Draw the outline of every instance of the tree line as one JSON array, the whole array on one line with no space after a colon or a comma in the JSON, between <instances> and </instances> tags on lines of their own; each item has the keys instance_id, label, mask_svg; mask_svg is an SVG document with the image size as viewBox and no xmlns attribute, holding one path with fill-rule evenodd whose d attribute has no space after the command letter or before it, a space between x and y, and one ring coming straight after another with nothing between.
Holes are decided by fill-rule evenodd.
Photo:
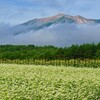
<instances>
[{"instance_id":1,"label":"tree line","mask_svg":"<svg viewBox=\"0 0 100 100\"><path fill-rule=\"evenodd\" d=\"M93 44L87 44L77 45L73 45L69 47L62 47L64 48L59 47L55 47L50 45L48 46L43 46L27 45L0 45L0 59L8 59L12 60L21 59L19 60L28 59L45 59L49 60L62 59L62 60L65 59L100 59L100 43L96 44L92 43Z\"/></svg>"}]
</instances>

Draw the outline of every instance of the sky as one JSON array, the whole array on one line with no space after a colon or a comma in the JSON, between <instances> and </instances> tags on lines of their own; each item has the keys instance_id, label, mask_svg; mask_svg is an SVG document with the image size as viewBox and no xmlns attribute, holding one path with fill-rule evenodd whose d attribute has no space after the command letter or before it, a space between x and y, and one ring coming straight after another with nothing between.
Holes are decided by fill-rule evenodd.
<instances>
[{"instance_id":1,"label":"sky","mask_svg":"<svg viewBox=\"0 0 100 100\"><path fill-rule=\"evenodd\" d=\"M2 23L6 24L15 25L25 22L32 19L37 18L45 17L55 15L59 13L64 13L68 15L80 15L85 17L88 18L100 19L100 0L0 0L0 24Z\"/></svg>"}]
</instances>

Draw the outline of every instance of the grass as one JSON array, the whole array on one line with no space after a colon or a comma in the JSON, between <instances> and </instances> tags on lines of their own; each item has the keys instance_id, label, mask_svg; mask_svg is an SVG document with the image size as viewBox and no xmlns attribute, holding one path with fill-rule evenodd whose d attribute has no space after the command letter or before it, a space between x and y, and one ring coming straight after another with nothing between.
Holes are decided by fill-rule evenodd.
<instances>
[{"instance_id":1,"label":"grass","mask_svg":"<svg viewBox=\"0 0 100 100\"><path fill-rule=\"evenodd\" d=\"M100 68L95 68L97 69L91 68L83 68L65 67L61 67L43 66L26 65L22 65L0 64L0 100L100 100Z\"/></svg>"}]
</instances>

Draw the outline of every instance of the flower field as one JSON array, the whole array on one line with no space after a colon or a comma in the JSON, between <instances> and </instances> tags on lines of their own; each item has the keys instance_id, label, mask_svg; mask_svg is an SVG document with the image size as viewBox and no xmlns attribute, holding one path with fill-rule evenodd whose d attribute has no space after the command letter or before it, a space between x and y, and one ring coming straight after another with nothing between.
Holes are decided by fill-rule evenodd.
<instances>
[{"instance_id":1,"label":"flower field","mask_svg":"<svg viewBox=\"0 0 100 100\"><path fill-rule=\"evenodd\" d=\"M0 64L0 100L100 100L100 68L82 68L66 67L44 66L40 65L40 66L33 65L29 65L5 64Z\"/></svg>"}]
</instances>

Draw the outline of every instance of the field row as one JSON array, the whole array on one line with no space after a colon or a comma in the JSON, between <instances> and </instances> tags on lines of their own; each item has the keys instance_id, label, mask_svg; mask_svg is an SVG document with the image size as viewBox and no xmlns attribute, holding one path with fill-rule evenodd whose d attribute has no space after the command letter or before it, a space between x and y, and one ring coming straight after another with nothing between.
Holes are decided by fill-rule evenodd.
<instances>
[{"instance_id":1,"label":"field row","mask_svg":"<svg viewBox=\"0 0 100 100\"><path fill-rule=\"evenodd\" d=\"M89 67L100 68L100 59L92 59L94 60L86 59L82 59L84 60L78 59L73 59L69 60L67 59L63 60L57 59L59 60L54 60L42 59L36 60L38 59L29 59L19 60L21 59L16 60L2 59L0 61L1 64L21 64L36 65L46 65L50 66L48 65L57 66L67 66L82 67Z\"/></svg>"}]
</instances>

